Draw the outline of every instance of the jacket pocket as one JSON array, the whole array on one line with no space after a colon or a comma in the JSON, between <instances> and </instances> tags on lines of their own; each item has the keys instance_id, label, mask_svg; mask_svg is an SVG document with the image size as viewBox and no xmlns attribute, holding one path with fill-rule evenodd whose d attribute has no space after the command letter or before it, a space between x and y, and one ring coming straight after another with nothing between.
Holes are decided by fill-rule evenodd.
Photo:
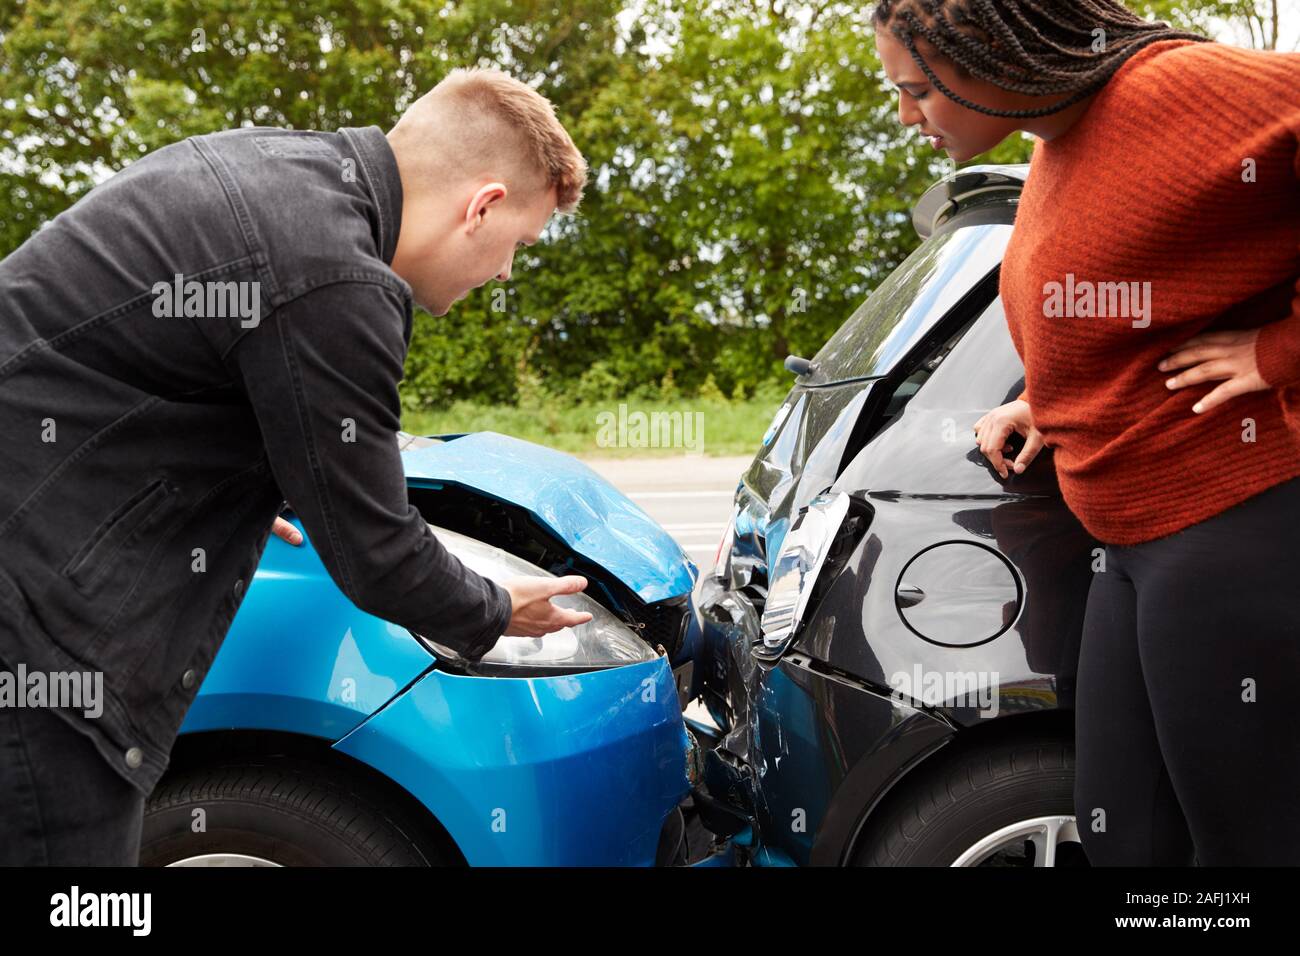
<instances>
[{"instance_id":1,"label":"jacket pocket","mask_svg":"<svg viewBox=\"0 0 1300 956\"><path fill-rule=\"evenodd\" d=\"M115 565L114 559L123 548L131 546L138 538L155 525L174 503L176 487L164 478L154 480L123 503L102 523L66 564L62 573L81 589L86 590L109 568Z\"/></svg>"},{"instance_id":2,"label":"jacket pocket","mask_svg":"<svg viewBox=\"0 0 1300 956\"><path fill-rule=\"evenodd\" d=\"M327 157L334 154L333 148L326 142L318 138L318 133L307 131L272 134L253 136L254 143L260 150L270 156L278 158L313 157Z\"/></svg>"}]
</instances>

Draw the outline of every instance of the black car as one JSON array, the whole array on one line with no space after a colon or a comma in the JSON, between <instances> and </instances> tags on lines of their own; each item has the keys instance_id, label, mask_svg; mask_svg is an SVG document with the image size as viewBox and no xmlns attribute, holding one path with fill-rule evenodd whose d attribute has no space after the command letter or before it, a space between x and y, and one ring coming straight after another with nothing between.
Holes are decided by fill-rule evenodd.
<instances>
[{"instance_id":1,"label":"black car","mask_svg":"<svg viewBox=\"0 0 1300 956\"><path fill-rule=\"evenodd\" d=\"M1002 480L978 449L972 426L986 411L1015 398L1024 386L1024 369L1013 347L998 294L998 273L1028 166L968 166L927 190L912 214L923 241L812 358L786 360L797 379L736 490L734 511L712 573L702 573L694 600L705 638L702 697L716 726L690 722L707 749L698 806L709 829L730 836L755 863L902 865L1086 865L1073 809L1073 690L1086 594L1102 548L1068 511L1058 490L1051 450L1045 448L1025 472Z\"/></svg>"}]
</instances>

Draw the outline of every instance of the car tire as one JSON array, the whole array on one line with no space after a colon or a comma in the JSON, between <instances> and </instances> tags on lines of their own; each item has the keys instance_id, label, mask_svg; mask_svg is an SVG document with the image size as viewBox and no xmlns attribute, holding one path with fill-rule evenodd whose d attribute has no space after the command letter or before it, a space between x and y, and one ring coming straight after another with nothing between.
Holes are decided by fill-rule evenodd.
<instances>
[{"instance_id":1,"label":"car tire","mask_svg":"<svg viewBox=\"0 0 1300 956\"><path fill-rule=\"evenodd\" d=\"M394 809L385 807L384 797L363 782L309 763L278 761L266 764L196 768L164 777L147 800L141 841L140 866L238 866L279 865L286 866L439 866L450 862ZM204 827L196 833L193 826L201 818Z\"/></svg>"},{"instance_id":2,"label":"car tire","mask_svg":"<svg viewBox=\"0 0 1300 956\"><path fill-rule=\"evenodd\" d=\"M1073 804L1075 768L1073 744L1052 736L979 744L952 755L932 767L923 767L887 796L884 804L868 820L850 861L856 866L1031 866L1036 865L1087 866L1087 861L1077 834Z\"/></svg>"}]
</instances>

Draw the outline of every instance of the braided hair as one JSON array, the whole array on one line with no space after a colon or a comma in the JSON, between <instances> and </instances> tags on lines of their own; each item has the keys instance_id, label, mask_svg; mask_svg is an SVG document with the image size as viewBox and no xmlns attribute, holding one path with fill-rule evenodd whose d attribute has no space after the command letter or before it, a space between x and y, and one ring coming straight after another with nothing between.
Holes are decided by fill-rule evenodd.
<instances>
[{"instance_id":1,"label":"braided hair","mask_svg":"<svg viewBox=\"0 0 1300 956\"><path fill-rule=\"evenodd\" d=\"M873 11L873 24L890 29L937 89L957 104L990 116L1025 118L1049 115L1075 104L1101 88L1128 58L1152 42L1180 38L1213 43L1210 38L1137 17L1118 0L912 0L881 0ZM952 91L937 77L915 47L917 33L953 62L960 74L985 80L1007 91L1036 96L1067 94L1059 103L1038 109L1000 110L976 104ZM1095 30L1104 30L1102 50L1093 50Z\"/></svg>"}]
</instances>

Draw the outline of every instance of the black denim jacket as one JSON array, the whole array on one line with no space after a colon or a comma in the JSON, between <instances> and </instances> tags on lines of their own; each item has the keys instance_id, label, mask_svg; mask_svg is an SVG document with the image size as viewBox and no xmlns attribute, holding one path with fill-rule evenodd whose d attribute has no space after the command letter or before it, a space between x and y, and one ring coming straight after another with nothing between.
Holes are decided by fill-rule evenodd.
<instances>
[{"instance_id":1,"label":"black denim jacket","mask_svg":"<svg viewBox=\"0 0 1300 956\"><path fill-rule=\"evenodd\" d=\"M120 773L147 794L163 773L178 729L222 642L285 499L294 508L335 583L359 607L478 659L498 640L512 615L509 594L450 555L408 501L398 446L400 380L412 329L412 290L390 268L400 225L402 193L396 161L380 128L324 133L248 128L195 137L153 152L105 182L36 233L0 265L0 657L29 671L103 671L104 707L98 719L63 709Z\"/></svg>"}]
</instances>

